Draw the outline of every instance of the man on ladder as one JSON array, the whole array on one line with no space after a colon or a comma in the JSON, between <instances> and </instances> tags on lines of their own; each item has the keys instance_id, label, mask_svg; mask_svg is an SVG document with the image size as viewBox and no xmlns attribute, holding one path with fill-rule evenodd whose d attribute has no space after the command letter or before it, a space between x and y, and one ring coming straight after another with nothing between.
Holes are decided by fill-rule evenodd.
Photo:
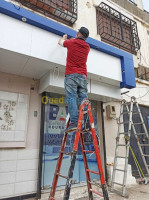
<instances>
[{"instance_id":1,"label":"man on ladder","mask_svg":"<svg viewBox=\"0 0 149 200\"><path fill-rule=\"evenodd\" d=\"M86 42L86 40L89 35L89 31L86 27L81 27L75 38L70 39L67 39L67 35L65 35L59 40L58 44L62 46L67 48L67 60L65 74L65 81L64 81L68 107L68 113L70 114L70 118L71 122L69 126L66 131L76 130L77 128L78 116L77 95L78 97L78 101L79 105L81 104L82 100L87 98L88 94L86 76L87 78L87 67L86 65L87 59L90 49L89 45Z\"/></svg>"},{"instance_id":2,"label":"man on ladder","mask_svg":"<svg viewBox=\"0 0 149 200\"><path fill-rule=\"evenodd\" d=\"M80 140L84 163L87 182L88 192L89 196L89 200L93 200L93 193L98 195L104 197L105 200L109 200L104 178L101 160L94 126L90 102L87 98L88 93L87 86L87 79L86 81L87 73L87 69L86 65L88 54L90 50L89 45L85 41L89 35L88 29L84 27L81 27L78 32L75 39L68 40L66 34L61 38L58 43L62 46L67 48L67 60L65 76L65 88L68 106L68 112L70 115L70 119L71 123L69 123L65 131L59 155L55 172L52 186L49 198L49 200L55 200L54 196L55 196L56 189L58 180L59 177L66 178L66 183L65 190L63 200L69 200L71 186L75 164L79 140ZM84 110L86 110L89 117L89 121L90 127L92 134L94 146L94 151L89 151L85 149L85 145L83 135L82 126L82 122L84 114ZM100 176L102 191L103 189L103 195L96 191L92 189L92 181L90 177L90 173L98 174ZM67 177L60 173L63 157L64 154L71 155L71 162ZM86 153L95 153L99 172L97 172L90 170L88 165ZM75 137L73 148L73 151L69 153L65 153L65 147L68 136L68 132L76 132ZM78 102L80 106L79 114L78 114L77 99L78 95Z\"/></svg>"}]
</instances>

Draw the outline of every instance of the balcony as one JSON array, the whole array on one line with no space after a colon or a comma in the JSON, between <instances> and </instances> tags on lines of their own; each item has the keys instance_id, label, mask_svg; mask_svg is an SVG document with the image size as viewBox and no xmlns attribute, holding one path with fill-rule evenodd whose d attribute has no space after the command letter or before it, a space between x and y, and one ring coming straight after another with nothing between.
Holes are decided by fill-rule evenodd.
<instances>
[{"instance_id":1,"label":"balcony","mask_svg":"<svg viewBox=\"0 0 149 200\"><path fill-rule=\"evenodd\" d=\"M77 0L16 0L14 1L18 2L34 11L38 12L46 16L54 19L61 22L66 24L72 26L72 25L77 19Z\"/></svg>"},{"instance_id":2,"label":"balcony","mask_svg":"<svg viewBox=\"0 0 149 200\"><path fill-rule=\"evenodd\" d=\"M138 35L137 26L136 22L130 19L116 10L112 8L106 4L105 3L101 3L97 8L97 31L99 35L100 33L101 39L101 40L105 42L115 46L131 53L136 54L136 53L140 48L140 41Z\"/></svg>"}]
</instances>

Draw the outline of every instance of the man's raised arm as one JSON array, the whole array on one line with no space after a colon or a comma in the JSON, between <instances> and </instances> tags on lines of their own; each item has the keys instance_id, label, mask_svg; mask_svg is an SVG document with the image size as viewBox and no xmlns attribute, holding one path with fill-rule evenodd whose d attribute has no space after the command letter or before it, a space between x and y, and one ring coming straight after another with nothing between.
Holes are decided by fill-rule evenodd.
<instances>
[{"instance_id":1,"label":"man's raised arm","mask_svg":"<svg viewBox=\"0 0 149 200\"><path fill-rule=\"evenodd\" d=\"M63 43L66 39L67 41L67 34L66 34L64 35L63 36L63 37L59 39L58 44L62 46L63 46Z\"/></svg>"}]
</instances>

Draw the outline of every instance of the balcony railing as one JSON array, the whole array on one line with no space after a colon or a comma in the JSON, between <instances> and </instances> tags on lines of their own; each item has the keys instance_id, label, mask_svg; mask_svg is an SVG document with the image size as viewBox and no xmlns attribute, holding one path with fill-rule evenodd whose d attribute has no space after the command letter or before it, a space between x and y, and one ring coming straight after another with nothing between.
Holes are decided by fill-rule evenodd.
<instances>
[{"instance_id":1,"label":"balcony railing","mask_svg":"<svg viewBox=\"0 0 149 200\"><path fill-rule=\"evenodd\" d=\"M54 19L64 23L68 25L72 25L77 19L77 0L16 0L14 1L18 2L27 7L46 16Z\"/></svg>"},{"instance_id":2,"label":"balcony railing","mask_svg":"<svg viewBox=\"0 0 149 200\"><path fill-rule=\"evenodd\" d=\"M140 49L140 41L138 35L137 26L136 22L130 19L116 10L112 8L106 4L105 3L101 3L97 8L97 30L101 37L101 40L115 46L134 54Z\"/></svg>"}]
</instances>

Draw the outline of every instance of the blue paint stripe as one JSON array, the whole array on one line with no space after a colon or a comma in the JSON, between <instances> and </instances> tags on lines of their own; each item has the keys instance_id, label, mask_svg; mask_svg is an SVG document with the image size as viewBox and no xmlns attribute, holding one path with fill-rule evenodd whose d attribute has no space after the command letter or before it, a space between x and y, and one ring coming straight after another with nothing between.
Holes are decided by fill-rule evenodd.
<instances>
[{"instance_id":1,"label":"blue paint stripe","mask_svg":"<svg viewBox=\"0 0 149 200\"><path fill-rule=\"evenodd\" d=\"M1 0L0 5L0 13L2 13L9 16L22 21L22 17L25 17L27 21L25 22L32 25L43 29L58 35L62 36L63 34L67 34L69 38L70 37L75 37L77 32L65 26L51 20L25 9L20 7L20 8L12 4L12 3ZM123 79L122 83L120 85L121 88L125 87L128 88L132 88L136 87L135 76L134 71L133 56L130 54L124 51L104 43L89 37L87 41L91 48L95 49L113 56L117 57L121 59L122 79Z\"/></svg>"}]
</instances>

